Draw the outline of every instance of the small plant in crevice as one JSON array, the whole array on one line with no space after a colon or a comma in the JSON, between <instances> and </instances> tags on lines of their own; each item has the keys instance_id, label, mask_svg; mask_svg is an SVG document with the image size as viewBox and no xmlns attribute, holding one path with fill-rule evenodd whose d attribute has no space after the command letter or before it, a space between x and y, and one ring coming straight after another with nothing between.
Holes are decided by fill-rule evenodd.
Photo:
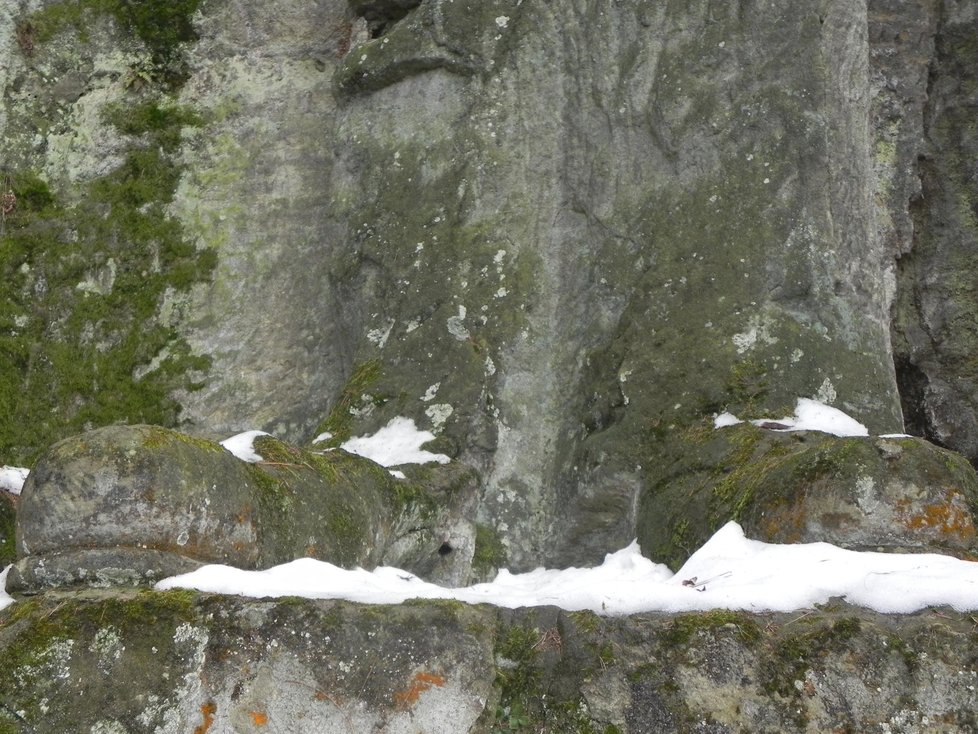
<instances>
[{"instance_id":1,"label":"small plant in crevice","mask_svg":"<svg viewBox=\"0 0 978 734\"><path fill-rule=\"evenodd\" d=\"M524 710L522 705L518 700L509 705L497 707L494 726L491 731L495 734L501 734L505 732L521 732L529 730L531 722L529 717Z\"/></svg>"}]
</instances>

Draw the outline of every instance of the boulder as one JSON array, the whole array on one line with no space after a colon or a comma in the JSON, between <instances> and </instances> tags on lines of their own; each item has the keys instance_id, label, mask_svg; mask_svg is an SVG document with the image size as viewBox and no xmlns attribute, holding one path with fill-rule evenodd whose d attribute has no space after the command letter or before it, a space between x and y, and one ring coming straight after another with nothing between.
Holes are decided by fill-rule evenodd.
<instances>
[{"instance_id":1,"label":"boulder","mask_svg":"<svg viewBox=\"0 0 978 734\"><path fill-rule=\"evenodd\" d=\"M24 485L17 520L17 563L9 581L13 588L31 588L87 579L105 567L104 551L111 549L117 560L122 548L129 559L121 564L132 569L134 578L152 579L160 574L178 573L203 563L224 563L253 569L261 557L258 483L250 468L217 444L153 426L111 426L57 442L38 460Z\"/></svg>"},{"instance_id":2,"label":"boulder","mask_svg":"<svg viewBox=\"0 0 978 734\"><path fill-rule=\"evenodd\" d=\"M963 456L913 437L838 437L821 432L772 430L744 423L716 430L710 427L686 433L685 449L663 468L661 482L650 490L639 511L638 538L650 556L678 566L718 528L731 519L741 523L749 537L776 543L829 542L847 549L905 552L938 552L971 559L977 555L976 513L978 509L978 474Z\"/></svg>"},{"instance_id":3,"label":"boulder","mask_svg":"<svg viewBox=\"0 0 978 734\"><path fill-rule=\"evenodd\" d=\"M473 495L473 473L460 468L414 472L414 480L399 480L373 461L338 450L316 454L263 435L254 443L263 460L254 465L238 459L219 444L154 426L111 426L58 442L40 458L25 484L17 517L17 561L7 582L11 589L30 590L79 582L97 585L145 583L211 562L249 569L266 567L309 556L347 567L373 567L383 562L415 569L435 581L466 583L475 549L474 528L459 511Z\"/></svg>"}]
</instances>

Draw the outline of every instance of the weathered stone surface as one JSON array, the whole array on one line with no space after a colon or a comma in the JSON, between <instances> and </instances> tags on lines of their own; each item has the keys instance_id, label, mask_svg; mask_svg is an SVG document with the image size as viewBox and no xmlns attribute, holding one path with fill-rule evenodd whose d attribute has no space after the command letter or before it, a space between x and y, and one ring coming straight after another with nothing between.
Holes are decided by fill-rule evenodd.
<instances>
[{"instance_id":1,"label":"weathered stone surface","mask_svg":"<svg viewBox=\"0 0 978 734\"><path fill-rule=\"evenodd\" d=\"M898 298L894 321L895 353L909 429L967 455L973 462L978 462L978 375L974 354L978 353L978 282L974 255L978 248L978 185L974 176L978 152L978 48L973 30L978 22L978 6L973 2L942 2L934 12L937 28L927 76L926 101L918 123L923 132L917 139L915 164L920 180L920 194L909 201L914 233L911 250L899 260Z\"/></svg>"},{"instance_id":2,"label":"weathered stone surface","mask_svg":"<svg viewBox=\"0 0 978 734\"><path fill-rule=\"evenodd\" d=\"M462 511L476 496L473 472L460 467L413 470L411 480L395 480L386 469L368 460L339 450L317 454L262 436L254 442L264 461L252 465L238 459L220 445L154 426L113 426L59 442L40 459L25 484L17 519L17 562L7 582L12 589L36 589L67 584L145 583L208 563L221 563L243 568L263 568L308 556L346 567L374 567L382 562L406 568L434 581L459 585L469 581L475 549L475 528Z\"/></svg>"},{"instance_id":3,"label":"weathered stone surface","mask_svg":"<svg viewBox=\"0 0 978 734\"><path fill-rule=\"evenodd\" d=\"M342 267L347 249L345 224L332 213L332 200L341 194L328 186L339 151L348 144L336 135L333 74L354 33L347 3L334 0L279 0L267 5L231 0L203 4L194 22L201 39L186 51L191 72L178 94L179 102L199 111L206 123L187 133L181 156L182 175L169 210L198 248L218 255L212 282L171 304L178 325L195 352L209 357L212 367L201 377L202 389L181 392L182 417L200 432L225 436L247 428L261 428L293 443L308 437L351 371L352 332L361 319L360 282Z\"/></svg>"},{"instance_id":4,"label":"weathered stone surface","mask_svg":"<svg viewBox=\"0 0 978 734\"><path fill-rule=\"evenodd\" d=\"M0 611L0 728L58 734L94 731L169 734L251 732L442 732L446 734L528 731L680 734L685 733L883 731L954 734L974 731L978 702L975 628L968 615L935 610L908 616L879 616L841 605L795 614L751 615L724 611L672 616L648 614L616 619L549 608L510 611L445 602L418 602L394 607L302 600L251 600L177 592L88 592L70 594L51 592Z\"/></svg>"},{"instance_id":5,"label":"weathered stone surface","mask_svg":"<svg viewBox=\"0 0 978 734\"><path fill-rule=\"evenodd\" d=\"M653 490L638 519L638 538L646 552L677 567L725 522L733 519L741 523L749 537L774 543L825 542L855 550L944 553L971 559L978 555L978 475L964 457L915 438L854 437L841 438L819 432L784 432L743 424L716 430L707 427L686 433L685 448L662 467L663 482Z\"/></svg>"},{"instance_id":6,"label":"weathered stone surface","mask_svg":"<svg viewBox=\"0 0 978 734\"><path fill-rule=\"evenodd\" d=\"M0 447L29 460L66 433L119 421L178 423L203 436L260 426L294 443L325 427L342 436L370 432L397 414L412 417L482 478L475 520L494 531L511 567L592 562L629 540L660 484L659 459L683 450L673 436L719 409L776 414L802 395L836 404L881 433L902 429L890 327L911 428L970 454L971 394L967 267L957 264L969 235L974 2L796 1L718 9L711 3L527 3L516 0L252 2L143 3L137 15L115 0L76 12L56 1L1 12L4 98L0 118L19 207L9 220L3 259L12 295L3 312L12 334L3 371ZM158 33L152 15L172 20L173 35Z\"/></svg>"},{"instance_id":7,"label":"weathered stone surface","mask_svg":"<svg viewBox=\"0 0 978 734\"><path fill-rule=\"evenodd\" d=\"M864 7L827 1L800 14L791 3L718 12L703 3L649 6L645 3L615 4L429 3L344 58L338 134L347 141L332 182L350 231L369 309L353 360L359 365L376 364L373 381L342 409L355 413L350 431L371 431L396 414L409 414L445 437L486 479L478 520L500 529L513 567L589 562L630 540L643 488L656 483L655 469L637 458L669 450L650 427L690 424L723 405L781 410L799 395L820 396L880 430L900 430L901 422L888 343L888 300L870 206L873 178L868 145L868 53ZM765 388L745 395L737 376L754 373Z\"/></svg>"},{"instance_id":8,"label":"weathered stone surface","mask_svg":"<svg viewBox=\"0 0 978 734\"><path fill-rule=\"evenodd\" d=\"M23 487L17 521L17 548L20 558L82 549L124 547L170 552L208 562L231 563L253 568L260 556L256 484L246 465L217 444L188 437L176 432L152 426L112 426L56 443L34 467Z\"/></svg>"}]
</instances>

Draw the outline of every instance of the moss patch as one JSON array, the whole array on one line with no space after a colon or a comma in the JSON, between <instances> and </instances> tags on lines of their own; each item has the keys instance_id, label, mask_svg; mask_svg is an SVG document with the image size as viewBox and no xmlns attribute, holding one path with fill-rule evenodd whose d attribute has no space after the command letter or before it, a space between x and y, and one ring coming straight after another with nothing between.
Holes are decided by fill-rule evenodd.
<instances>
[{"instance_id":1,"label":"moss patch","mask_svg":"<svg viewBox=\"0 0 978 734\"><path fill-rule=\"evenodd\" d=\"M326 447L338 446L349 438L357 415L367 410L367 405L373 406L387 402L384 396L375 397L367 394L367 390L383 376L380 359L372 359L359 364L354 368L333 408L317 429L318 433L328 432L332 434L331 438L319 445Z\"/></svg>"},{"instance_id":2,"label":"moss patch","mask_svg":"<svg viewBox=\"0 0 978 734\"><path fill-rule=\"evenodd\" d=\"M376 535L391 526L393 515L410 499L398 496L392 477L380 466L363 458L341 451L332 451L318 454L295 447L267 435L255 439L255 449L264 460L248 466L257 486L262 522L261 531L265 566L305 556L323 559L342 566L350 567L376 561L370 554L376 551Z\"/></svg>"},{"instance_id":3,"label":"moss patch","mask_svg":"<svg viewBox=\"0 0 978 734\"><path fill-rule=\"evenodd\" d=\"M83 185L76 203L68 203L51 190L37 174L28 170L11 171L6 180L17 199L16 209L8 215L0 242L0 273L8 287L0 298L0 452L7 461L30 464L49 443L86 429L117 422L177 425L180 406L172 396L177 391L201 387L193 376L208 367L209 359L192 354L189 346L159 314L166 300L187 292L194 284L207 281L217 261L213 251L198 252L166 212L181 171L174 159L182 128L201 124L196 114L163 98L106 109L105 116L132 144L122 166Z\"/></svg>"},{"instance_id":4,"label":"moss patch","mask_svg":"<svg viewBox=\"0 0 978 734\"><path fill-rule=\"evenodd\" d=\"M82 41L87 40L92 17L98 14L110 15L121 28L137 36L149 52L150 65L144 71L151 79L172 87L178 86L189 76L181 51L183 45L198 40L191 19L201 0L140 0L133 2L126 0L62 0L32 14L27 22L33 30L33 44L41 47L59 33L72 29Z\"/></svg>"},{"instance_id":5,"label":"moss patch","mask_svg":"<svg viewBox=\"0 0 978 734\"><path fill-rule=\"evenodd\" d=\"M686 647L695 634L703 630L712 630L729 626L735 630L738 638L747 645L753 646L761 639L762 633L758 625L749 615L739 612L724 610L715 610L710 612L687 614L680 615L674 618L663 635L663 640L669 647L674 649Z\"/></svg>"},{"instance_id":6,"label":"moss patch","mask_svg":"<svg viewBox=\"0 0 978 734\"><path fill-rule=\"evenodd\" d=\"M472 571L478 579L486 579L500 568L505 567L507 558L506 550L497 532L487 525L477 524L476 528L475 547L472 562Z\"/></svg>"}]
</instances>

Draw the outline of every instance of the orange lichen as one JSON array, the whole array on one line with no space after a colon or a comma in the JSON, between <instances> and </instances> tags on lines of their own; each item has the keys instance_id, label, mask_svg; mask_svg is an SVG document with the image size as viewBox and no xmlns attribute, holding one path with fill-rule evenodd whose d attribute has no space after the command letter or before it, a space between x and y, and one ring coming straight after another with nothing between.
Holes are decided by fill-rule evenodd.
<instances>
[{"instance_id":1,"label":"orange lichen","mask_svg":"<svg viewBox=\"0 0 978 734\"><path fill-rule=\"evenodd\" d=\"M975 538L976 532L973 519L967 508L957 501L961 495L954 493L948 500L922 505L913 515L907 512L909 502L905 501L898 503L899 508L907 515L904 519L906 526L912 530L933 529L943 535L956 536L967 539Z\"/></svg>"},{"instance_id":2,"label":"orange lichen","mask_svg":"<svg viewBox=\"0 0 978 734\"><path fill-rule=\"evenodd\" d=\"M212 700L201 705L200 708L204 718L203 723L195 728L193 734L206 734L214 722L214 715L217 709L216 705Z\"/></svg>"},{"instance_id":3,"label":"orange lichen","mask_svg":"<svg viewBox=\"0 0 978 734\"><path fill-rule=\"evenodd\" d=\"M446 680L443 676L434 673L416 672L412 678L410 686L406 690L394 692L394 700L398 707L402 708L406 708L417 702L421 694L434 686L441 687L445 684Z\"/></svg>"},{"instance_id":4,"label":"orange lichen","mask_svg":"<svg viewBox=\"0 0 978 734\"><path fill-rule=\"evenodd\" d=\"M249 713L255 726L263 726L267 725L268 721L268 717L265 713L257 711L251 711Z\"/></svg>"}]
</instances>

